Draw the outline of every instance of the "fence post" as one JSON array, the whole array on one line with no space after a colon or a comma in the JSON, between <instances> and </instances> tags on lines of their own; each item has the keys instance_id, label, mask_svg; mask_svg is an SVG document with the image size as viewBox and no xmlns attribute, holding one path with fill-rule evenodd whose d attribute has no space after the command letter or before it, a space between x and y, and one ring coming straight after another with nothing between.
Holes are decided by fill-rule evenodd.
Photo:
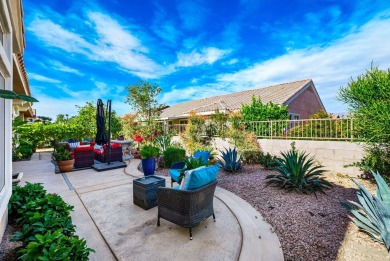
<instances>
[{"instance_id":1,"label":"fence post","mask_svg":"<svg viewBox=\"0 0 390 261\"><path fill-rule=\"evenodd\" d=\"M272 120L270 121L271 127L271 129L270 138L273 139L273 127Z\"/></svg>"},{"instance_id":2,"label":"fence post","mask_svg":"<svg viewBox=\"0 0 390 261\"><path fill-rule=\"evenodd\" d=\"M351 142L352 142L354 137L353 136L353 118L351 118L351 125L350 123L351 129Z\"/></svg>"}]
</instances>

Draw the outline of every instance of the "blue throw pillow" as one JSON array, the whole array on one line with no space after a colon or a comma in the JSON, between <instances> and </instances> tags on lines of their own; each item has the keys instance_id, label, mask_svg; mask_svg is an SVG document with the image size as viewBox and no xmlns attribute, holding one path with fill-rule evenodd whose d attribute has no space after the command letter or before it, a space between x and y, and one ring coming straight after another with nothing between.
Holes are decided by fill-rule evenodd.
<instances>
[{"instance_id":1,"label":"blue throw pillow","mask_svg":"<svg viewBox=\"0 0 390 261\"><path fill-rule=\"evenodd\" d=\"M180 176L180 171L182 170L178 169L170 169L169 172L170 175L173 180L177 182L178 181Z\"/></svg>"},{"instance_id":2,"label":"blue throw pillow","mask_svg":"<svg viewBox=\"0 0 390 261\"><path fill-rule=\"evenodd\" d=\"M193 156L193 159L194 157L197 161L201 156L202 159L202 161L205 165L208 161L211 153L210 152L200 151L196 151Z\"/></svg>"},{"instance_id":3,"label":"blue throw pillow","mask_svg":"<svg viewBox=\"0 0 390 261\"><path fill-rule=\"evenodd\" d=\"M200 169L192 172L188 181L186 190L194 190L215 181L217 177L220 166L221 165L217 164L212 166Z\"/></svg>"}]
</instances>

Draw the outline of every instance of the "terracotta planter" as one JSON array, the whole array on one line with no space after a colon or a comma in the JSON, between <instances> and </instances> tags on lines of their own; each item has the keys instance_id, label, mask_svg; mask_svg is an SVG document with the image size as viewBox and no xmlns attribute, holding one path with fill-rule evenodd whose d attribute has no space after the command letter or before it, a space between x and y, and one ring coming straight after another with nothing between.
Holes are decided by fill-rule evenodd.
<instances>
[{"instance_id":1,"label":"terracotta planter","mask_svg":"<svg viewBox=\"0 0 390 261\"><path fill-rule=\"evenodd\" d=\"M67 172L72 171L74 164L74 159L70 160L62 161L57 161L58 166L61 172Z\"/></svg>"}]
</instances>

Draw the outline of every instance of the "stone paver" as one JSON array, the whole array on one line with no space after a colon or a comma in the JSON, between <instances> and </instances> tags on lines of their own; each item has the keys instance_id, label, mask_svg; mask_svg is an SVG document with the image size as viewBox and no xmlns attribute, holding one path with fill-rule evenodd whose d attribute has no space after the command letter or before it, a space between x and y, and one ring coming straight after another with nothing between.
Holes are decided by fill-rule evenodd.
<instances>
[{"instance_id":1,"label":"stone paver","mask_svg":"<svg viewBox=\"0 0 390 261\"><path fill-rule=\"evenodd\" d=\"M264 222L260 214L246 202L232 193L218 187L215 194L214 206L217 221L213 222L211 217L192 230L194 239L189 241L188 230L162 219L160 228L156 226L157 218L157 207L146 211L133 204L132 194L132 180L143 175L137 169L140 160L132 160L126 169L118 169L102 172L97 172L91 169L66 173L66 177L71 183L70 189L61 174L54 174L54 167L50 160L50 153L35 154L31 162L17 162L13 164L14 171L24 171L22 186L26 181L43 183L48 192L60 194L65 201L75 207L72 217L74 223L77 227L77 234L86 239L89 246L97 251L90 256L90 260L243 260L283 260L283 254L281 250L279 240L268 223ZM167 178L166 185L171 184Z\"/></svg>"}]
</instances>

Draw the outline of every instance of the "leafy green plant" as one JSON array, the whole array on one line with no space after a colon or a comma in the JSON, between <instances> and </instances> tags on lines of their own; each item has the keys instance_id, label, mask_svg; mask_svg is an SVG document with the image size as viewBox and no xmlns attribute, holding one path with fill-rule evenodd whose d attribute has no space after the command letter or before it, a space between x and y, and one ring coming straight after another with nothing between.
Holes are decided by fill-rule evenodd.
<instances>
[{"instance_id":1,"label":"leafy green plant","mask_svg":"<svg viewBox=\"0 0 390 261\"><path fill-rule=\"evenodd\" d=\"M13 233L11 241L22 241L24 246L25 246L30 242L35 240L35 234L43 234L49 231L54 231L58 229L62 229L64 235L69 236L73 236L75 231L75 227L70 216L60 212L56 212L50 209L44 212L34 212L33 215L28 218L28 223L24 224L21 231Z\"/></svg>"},{"instance_id":2,"label":"leafy green plant","mask_svg":"<svg viewBox=\"0 0 390 261\"><path fill-rule=\"evenodd\" d=\"M341 87L339 92L338 99L346 103L350 114L354 117L354 136L365 140L365 148L367 155L361 165L379 172L387 179L389 179L390 171L390 105L390 67L386 70L379 70L378 67L370 67L372 68L356 78L351 80L346 87Z\"/></svg>"},{"instance_id":3,"label":"leafy green plant","mask_svg":"<svg viewBox=\"0 0 390 261\"><path fill-rule=\"evenodd\" d=\"M267 153L260 152L258 160L258 163L264 167L266 169L271 169L277 166L278 166L278 161L280 161L282 160L278 157L267 152Z\"/></svg>"},{"instance_id":4,"label":"leafy green plant","mask_svg":"<svg viewBox=\"0 0 390 261\"><path fill-rule=\"evenodd\" d=\"M49 231L43 235L39 234L35 235L35 240L30 242L26 247L18 251L21 254L20 259L23 260L33 260L31 261L40 260L74 260L87 261L89 256L90 252L96 252L92 249L87 247L85 239L79 239L78 236L69 237L64 235L62 229L59 229L53 232Z\"/></svg>"},{"instance_id":5,"label":"leafy green plant","mask_svg":"<svg viewBox=\"0 0 390 261\"><path fill-rule=\"evenodd\" d=\"M227 149L225 147L225 151L220 151L221 153L221 158L220 162L223 169L226 171L235 173L236 172L242 168L242 157L238 155L236 148L232 149L231 148Z\"/></svg>"},{"instance_id":6,"label":"leafy green plant","mask_svg":"<svg viewBox=\"0 0 390 261\"><path fill-rule=\"evenodd\" d=\"M52 194L48 194L42 198L30 201L21 206L17 211L20 217L15 220L19 223L22 224L28 223L30 218L34 216L36 212L43 213L47 211L51 210L58 213L59 215L64 216L70 215L70 213L73 209L73 206L70 205L63 201L59 195Z\"/></svg>"},{"instance_id":7,"label":"leafy green plant","mask_svg":"<svg viewBox=\"0 0 390 261\"><path fill-rule=\"evenodd\" d=\"M30 159L33 154L33 147L31 143L29 141L21 139L13 139L12 156L12 160L15 161L21 160L24 159Z\"/></svg>"},{"instance_id":8,"label":"leafy green plant","mask_svg":"<svg viewBox=\"0 0 390 261\"><path fill-rule=\"evenodd\" d=\"M12 219L20 217L18 214L18 210L20 209L29 202L41 199L46 196L46 191L42 185L41 183L32 183L26 182L26 184L24 187L18 186L13 186L12 189L12 194L8 205L8 209L11 220Z\"/></svg>"},{"instance_id":9,"label":"leafy green plant","mask_svg":"<svg viewBox=\"0 0 390 261\"><path fill-rule=\"evenodd\" d=\"M363 231L370 235L374 241L379 242L385 245L387 250L390 252L390 189L378 172L372 172L377 184L376 196L370 194L366 188L356 181L352 180L359 188L356 192L359 202L349 201L348 202L357 208L352 207L346 203L340 202L342 206L343 206L352 213L353 217L350 216L351 220Z\"/></svg>"},{"instance_id":10,"label":"leafy green plant","mask_svg":"<svg viewBox=\"0 0 390 261\"><path fill-rule=\"evenodd\" d=\"M75 229L70 216L73 207L64 202L60 196L55 194L47 194L42 185L40 184L27 183L24 187L15 186L9 204L10 217L11 221L15 221L22 226L21 230L12 234L12 241L20 241L23 243L18 252L20 256L19 259L26 260L88 260L89 253L95 251L86 247L86 243L84 239L79 239L78 236L74 235Z\"/></svg>"},{"instance_id":11,"label":"leafy green plant","mask_svg":"<svg viewBox=\"0 0 390 261\"><path fill-rule=\"evenodd\" d=\"M207 163L203 163L203 161L202 157L197 158L199 159L192 158L194 157L191 157L184 159L185 165L186 163L186 169L184 170L191 170L202 166L206 166L209 164Z\"/></svg>"},{"instance_id":12,"label":"leafy green plant","mask_svg":"<svg viewBox=\"0 0 390 261\"><path fill-rule=\"evenodd\" d=\"M181 161L185 159L186 158L185 153L186 153L184 149L180 147L168 147L165 151L163 155L164 155L163 162L164 160L164 166L166 167L170 167L173 162Z\"/></svg>"},{"instance_id":13,"label":"leafy green plant","mask_svg":"<svg viewBox=\"0 0 390 261\"><path fill-rule=\"evenodd\" d=\"M202 166L208 166L208 162L206 163L203 162L202 157L199 157L198 159L192 157L186 158L183 160L185 163L186 168L180 171L179 182L180 183L185 174L185 171L194 169L198 168Z\"/></svg>"},{"instance_id":14,"label":"leafy green plant","mask_svg":"<svg viewBox=\"0 0 390 261\"><path fill-rule=\"evenodd\" d=\"M188 153L192 155L196 150L204 145L203 143L202 130L202 129L205 124L206 119L204 116L198 115L197 116L195 112L190 112L190 115L188 119L188 123L184 132L183 131L180 135L184 143L186 149Z\"/></svg>"},{"instance_id":15,"label":"leafy green plant","mask_svg":"<svg viewBox=\"0 0 390 261\"><path fill-rule=\"evenodd\" d=\"M72 154L67 150L65 145L62 145L57 147L55 153L54 151L53 157L55 161L60 161L71 160L72 158Z\"/></svg>"},{"instance_id":16,"label":"leafy green plant","mask_svg":"<svg viewBox=\"0 0 390 261\"><path fill-rule=\"evenodd\" d=\"M158 148L154 146L149 145L144 145L141 149L140 154L142 158L142 159L146 159L156 157L160 156L159 155L159 148Z\"/></svg>"},{"instance_id":17,"label":"leafy green plant","mask_svg":"<svg viewBox=\"0 0 390 261\"><path fill-rule=\"evenodd\" d=\"M274 168L278 173L276 174L271 174L266 177L266 186L270 185L289 190L295 190L305 194L314 192L314 194L318 191L325 194L324 189L330 189L333 185L320 177L325 171L321 165L314 166L315 161L313 156L309 158L309 154L303 151L301 152L297 150L293 147L290 151L281 153L282 157L281 161L277 160L278 166Z\"/></svg>"}]
</instances>

